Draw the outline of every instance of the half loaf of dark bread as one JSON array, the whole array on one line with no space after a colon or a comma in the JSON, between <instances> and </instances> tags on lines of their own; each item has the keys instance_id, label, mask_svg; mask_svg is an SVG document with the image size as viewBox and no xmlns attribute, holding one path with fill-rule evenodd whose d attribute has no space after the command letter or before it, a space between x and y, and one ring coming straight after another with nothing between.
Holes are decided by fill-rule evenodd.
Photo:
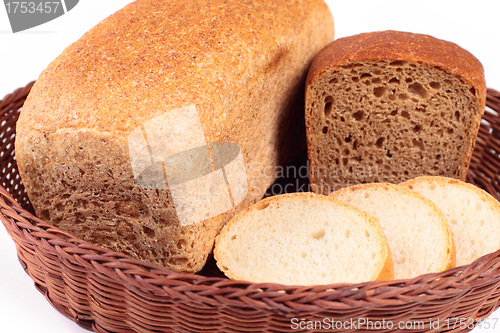
<instances>
[{"instance_id":1,"label":"half loaf of dark bread","mask_svg":"<svg viewBox=\"0 0 500 333\"><path fill-rule=\"evenodd\" d=\"M473 55L455 44L425 35L393 31L384 31L362 34L336 40L330 44L315 58L308 75L306 90L306 120L310 179L313 191L326 194L350 185L368 182L383 182L398 183L423 175L435 175L465 179L485 104L486 87L483 66Z\"/></svg>"}]
</instances>

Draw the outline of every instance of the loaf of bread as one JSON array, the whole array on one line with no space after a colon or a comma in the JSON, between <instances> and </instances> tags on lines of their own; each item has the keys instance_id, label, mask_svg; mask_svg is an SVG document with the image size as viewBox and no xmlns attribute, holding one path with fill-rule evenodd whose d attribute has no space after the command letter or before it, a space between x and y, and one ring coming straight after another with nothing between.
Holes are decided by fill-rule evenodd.
<instances>
[{"instance_id":1,"label":"loaf of bread","mask_svg":"<svg viewBox=\"0 0 500 333\"><path fill-rule=\"evenodd\" d=\"M487 192L473 185L454 179L442 177L435 177L423 176L400 184L423 195L435 203L444 213L451 229L456 246L456 260L457 266L467 265L482 256L500 249L500 203Z\"/></svg>"},{"instance_id":2,"label":"loaf of bread","mask_svg":"<svg viewBox=\"0 0 500 333\"><path fill-rule=\"evenodd\" d=\"M359 282L375 280L391 280L394 274L391 254L383 231L374 218L352 207L334 199L310 193L294 193L267 198L239 213L225 226L217 237L214 254L218 266L229 278L257 282L271 282L292 285L306 285Z\"/></svg>"},{"instance_id":3,"label":"loaf of bread","mask_svg":"<svg viewBox=\"0 0 500 333\"><path fill-rule=\"evenodd\" d=\"M387 238L394 262L394 279L401 279L412 278L422 274L438 272L454 267L456 258L452 234L443 213L433 202L419 194L408 189L397 185L386 183L372 183L353 186L336 191L330 196L357 208L376 218L380 224Z\"/></svg>"},{"instance_id":4,"label":"loaf of bread","mask_svg":"<svg viewBox=\"0 0 500 333\"><path fill-rule=\"evenodd\" d=\"M305 144L303 112L304 87L308 69L315 55L333 39L333 20L327 5L322 0L274 1L250 1L228 0L186 1L140 0L125 7L96 26L64 51L41 75L28 97L17 124L16 155L21 177L38 217L94 244L181 272L194 272L201 269L213 247L216 233L236 212L262 198L263 193L275 181L275 173L265 171L290 162Z\"/></svg>"},{"instance_id":5,"label":"loaf of bread","mask_svg":"<svg viewBox=\"0 0 500 333\"><path fill-rule=\"evenodd\" d=\"M384 31L362 34L336 40L320 52L311 66L306 83L306 121L310 179L313 192L327 194L340 188L360 183L381 182L398 183L423 175L445 176L464 180L466 175L485 104L486 90L483 67L475 57L455 44L424 35L392 31Z\"/></svg>"}]
</instances>

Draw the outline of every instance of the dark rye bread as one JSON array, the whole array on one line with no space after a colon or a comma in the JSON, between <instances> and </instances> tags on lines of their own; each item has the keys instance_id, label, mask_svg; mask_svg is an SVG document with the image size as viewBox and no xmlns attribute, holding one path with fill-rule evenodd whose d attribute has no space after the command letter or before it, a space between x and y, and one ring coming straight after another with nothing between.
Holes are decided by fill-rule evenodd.
<instances>
[{"instance_id":1,"label":"dark rye bread","mask_svg":"<svg viewBox=\"0 0 500 333\"><path fill-rule=\"evenodd\" d=\"M298 152L297 147L305 147L303 112L304 87L308 69L315 55L333 39L333 20L327 5L321 0L273 1L207 0L185 1L142 0L132 3L100 23L64 51L41 75L28 97L17 124L16 153L20 174L38 217L91 243L181 272L199 272L212 250L216 234L236 212L260 199L276 178L265 171L290 162ZM193 224L181 224L171 185L164 189L137 185L132 163L131 138L135 132L144 135L149 125L164 125L155 122L157 117L186 116L188 110L199 118L199 128L186 127L179 131L184 141L195 142L194 134L202 130L203 147L207 147L205 142L231 142L239 146L246 171L248 193L234 209L234 199L225 212ZM206 197L197 208L200 213L223 193L215 190L212 196ZM200 188L183 192L187 205L199 195ZM164 148L158 136L153 147L148 133L148 150ZM141 161L137 153L138 166L151 161L151 156ZM165 137L174 132L161 130ZM215 162L207 168L216 169Z\"/></svg>"},{"instance_id":2,"label":"dark rye bread","mask_svg":"<svg viewBox=\"0 0 500 333\"><path fill-rule=\"evenodd\" d=\"M310 179L313 191L328 194L340 188L360 183L373 182L399 183L421 175L437 175L465 179L481 118L484 111L486 91L483 66L475 57L455 44L425 35L393 31L384 31L361 34L336 40L320 52L311 66L306 83L306 121Z\"/></svg>"}]
</instances>

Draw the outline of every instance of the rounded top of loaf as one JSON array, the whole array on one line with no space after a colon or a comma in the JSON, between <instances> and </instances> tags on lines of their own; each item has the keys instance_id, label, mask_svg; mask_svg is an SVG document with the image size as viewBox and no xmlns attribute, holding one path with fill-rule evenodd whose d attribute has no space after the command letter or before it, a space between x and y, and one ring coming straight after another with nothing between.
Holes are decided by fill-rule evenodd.
<instances>
[{"instance_id":1,"label":"rounded top of loaf","mask_svg":"<svg viewBox=\"0 0 500 333\"><path fill-rule=\"evenodd\" d=\"M342 67L356 62L386 60L401 60L427 63L433 65L437 68L458 76L467 81L478 90L482 100L485 100L486 92L486 86L483 66L472 54L454 43L436 38L428 35L388 30L365 33L338 39L329 44L316 56L310 69L307 80L307 87L322 73L332 67Z\"/></svg>"},{"instance_id":2,"label":"rounded top of loaf","mask_svg":"<svg viewBox=\"0 0 500 333\"><path fill-rule=\"evenodd\" d=\"M130 132L146 121L169 110L196 104L202 124L215 124L212 133L222 132L216 125L225 121L233 106L238 104L238 95L254 93L245 89L234 93L234 86L245 87L246 80L256 71L272 70L269 66L277 55L295 51L286 49L297 37L301 29L310 29L311 25L332 30L333 20L327 6L322 0L266 1L212 0L165 1L161 0L139 0L128 5L98 24L77 41L68 47L41 75L28 97L18 124L21 130L29 129L50 132L60 129L85 128L105 132Z\"/></svg>"}]
</instances>

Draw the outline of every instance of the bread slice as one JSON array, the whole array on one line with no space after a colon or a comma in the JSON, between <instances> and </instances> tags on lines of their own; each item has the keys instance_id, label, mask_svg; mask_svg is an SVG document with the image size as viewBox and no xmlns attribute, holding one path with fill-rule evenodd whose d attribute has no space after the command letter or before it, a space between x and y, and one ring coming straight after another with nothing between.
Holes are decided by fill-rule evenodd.
<instances>
[{"instance_id":1,"label":"bread slice","mask_svg":"<svg viewBox=\"0 0 500 333\"><path fill-rule=\"evenodd\" d=\"M456 258L457 266L467 265L482 256L500 249L500 203L493 197L485 191L473 185L457 180L444 177L437 177L423 176L400 184L419 193L433 201L443 212L447 219L453 235L456 246Z\"/></svg>"},{"instance_id":2,"label":"bread slice","mask_svg":"<svg viewBox=\"0 0 500 333\"><path fill-rule=\"evenodd\" d=\"M392 184L378 183L374 184L364 184L342 189L331 194L332 197L364 211L378 220L387 238L394 262L395 279L411 278L425 273L438 272L454 267L455 263L455 251L451 232L444 215L435 204L421 195L408 189Z\"/></svg>"},{"instance_id":3,"label":"bread slice","mask_svg":"<svg viewBox=\"0 0 500 333\"><path fill-rule=\"evenodd\" d=\"M385 236L379 224L370 216L352 207L334 199L309 193L294 193L267 198L239 213L224 227L216 239L214 254L218 266L229 278L257 282L270 282L293 285L307 285L371 281L372 280L389 280L393 278L393 264Z\"/></svg>"},{"instance_id":4,"label":"bread slice","mask_svg":"<svg viewBox=\"0 0 500 333\"><path fill-rule=\"evenodd\" d=\"M475 57L455 44L424 35L393 31L383 31L362 34L336 40L324 49L315 59L309 71L306 87L306 121L311 184L314 192L326 194L343 187L361 183L378 182L398 183L423 175L445 176L464 180L466 175L485 104L486 89L483 67Z\"/></svg>"}]
</instances>

